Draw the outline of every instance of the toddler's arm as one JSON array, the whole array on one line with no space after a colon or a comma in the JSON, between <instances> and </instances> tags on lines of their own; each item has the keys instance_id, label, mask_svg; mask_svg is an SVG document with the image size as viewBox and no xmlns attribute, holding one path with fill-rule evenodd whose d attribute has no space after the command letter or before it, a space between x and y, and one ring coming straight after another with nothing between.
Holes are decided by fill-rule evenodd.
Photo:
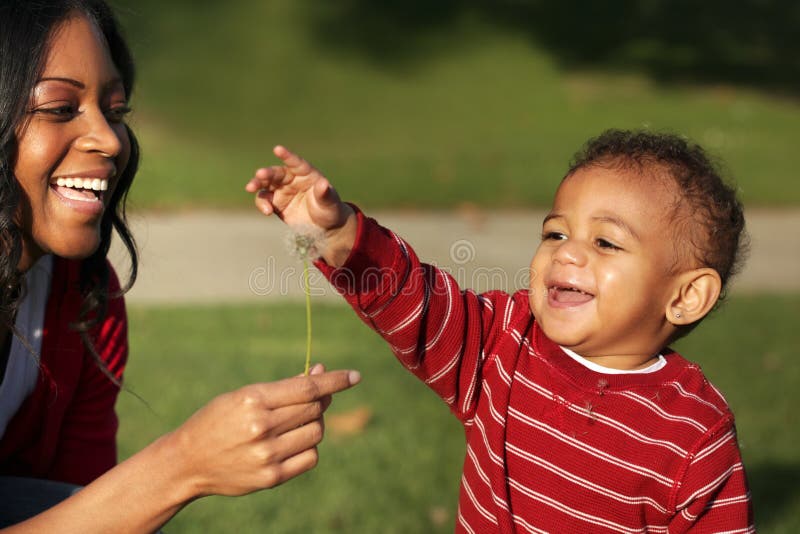
<instances>
[{"instance_id":1,"label":"toddler's arm","mask_svg":"<svg viewBox=\"0 0 800 534\"><path fill-rule=\"evenodd\" d=\"M752 503L735 431L731 417L705 436L703 441L687 459L687 465L678 485L675 495L675 506L677 513L669 525L669 531L678 533L689 532L695 534L723 532L754 532Z\"/></svg>"},{"instance_id":2,"label":"toddler's arm","mask_svg":"<svg viewBox=\"0 0 800 534\"><path fill-rule=\"evenodd\" d=\"M308 225L324 231L328 238L318 268L351 305L362 320L386 340L401 363L436 392L463 422L471 419L482 391L483 366L486 360L502 352L512 358L520 354L521 332L531 323L526 293L521 292L515 298L497 290L481 295L469 290L462 291L456 279L446 271L420 261L412 247L398 236L341 201L324 176L306 161L279 145L274 151L285 165L259 169L246 187L247 191L257 193L256 204L267 215L275 213L289 225Z\"/></svg>"},{"instance_id":3,"label":"toddler's arm","mask_svg":"<svg viewBox=\"0 0 800 534\"><path fill-rule=\"evenodd\" d=\"M284 164L257 169L253 178L246 184L246 190L251 193L256 193L255 202L260 211L267 215L275 214L289 226L297 228L310 227L323 233L324 237L320 246L320 253L325 262L334 267L340 267L346 261L355 240L357 223L354 210L341 200L329 181L315 168L305 160L282 146L276 146L272 151Z\"/></svg>"}]
</instances>

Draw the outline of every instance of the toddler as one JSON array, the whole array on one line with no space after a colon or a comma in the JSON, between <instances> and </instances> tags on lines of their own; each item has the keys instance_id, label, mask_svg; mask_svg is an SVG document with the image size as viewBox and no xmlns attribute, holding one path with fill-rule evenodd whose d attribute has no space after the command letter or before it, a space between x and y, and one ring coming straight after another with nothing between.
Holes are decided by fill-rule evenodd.
<instances>
[{"instance_id":1,"label":"toddler","mask_svg":"<svg viewBox=\"0 0 800 534\"><path fill-rule=\"evenodd\" d=\"M447 272L420 262L407 242L341 200L320 171L280 145L274 151L284 164L258 170L246 187L266 215L274 213L291 226L311 226L324 234L319 268L367 324L385 338L402 364L434 390L464 425L467 443L456 528L457 532L754 532L750 499L730 408L697 367L667 346L690 331L715 307L736 269L745 238L742 206L701 149L673 135L611 130L588 142L563 178L543 225L541 242L530 264L530 287L510 295L497 290L481 294L461 289Z\"/></svg>"}]
</instances>

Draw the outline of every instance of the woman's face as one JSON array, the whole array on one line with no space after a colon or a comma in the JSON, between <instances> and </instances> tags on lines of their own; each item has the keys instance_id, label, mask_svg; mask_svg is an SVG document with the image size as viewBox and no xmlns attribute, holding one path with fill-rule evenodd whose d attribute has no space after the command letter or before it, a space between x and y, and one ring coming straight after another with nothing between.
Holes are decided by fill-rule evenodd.
<instances>
[{"instance_id":1,"label":"woman's face","mask_svg":"<svg viewBox=\"0 0 800 534\"><path fill-rule=\"evenodd\" d=\"M26 271L42 254L53 253L64 258L86 258L96 250L100 242L100 223L107 204L130 155L130 142L122 119L129 108L122 80L113 62L101 31L84 16L76 15L65 21L53 33L43 74L36 84L31 98L27 123L18 130L18 148L14 172L23 192L18 216L23 235L23 255L19 268Z\"/></svg>"}]
</instances>

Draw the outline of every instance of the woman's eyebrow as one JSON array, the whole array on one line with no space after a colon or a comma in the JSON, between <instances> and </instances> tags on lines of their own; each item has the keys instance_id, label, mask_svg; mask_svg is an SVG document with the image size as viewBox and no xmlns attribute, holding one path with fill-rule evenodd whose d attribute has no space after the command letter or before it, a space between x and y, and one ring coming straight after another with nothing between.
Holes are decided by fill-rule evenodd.
<instances>
[{"instance_id":1,"label":"woman's eyebrow","mask_svg":"<svg viewBox=\"0 0 800 534\"><path fill-rule=\"evenodd\" d=\"M50 81L56 81L66 83L74 86L80 89L85 89L85 84L77 80L71 78L59 77L47 77L39 79L38 83Z\"/></svg>"},{"instance_id":2,"label":"woman's eyebrow","mask_svg":"<svg viewBox=\"0 0 800 534\"><path fill-rule=\"evenodd\" d=\"M54 81L68 84L82 90L87 88L83 82L72 78L55 76L53 77L45 77L38 80L37 84L44 82ZM119 77L115 77L107 82L102 88L106 89L123 84L123 80Z\"/></svg>"}]
</instances>

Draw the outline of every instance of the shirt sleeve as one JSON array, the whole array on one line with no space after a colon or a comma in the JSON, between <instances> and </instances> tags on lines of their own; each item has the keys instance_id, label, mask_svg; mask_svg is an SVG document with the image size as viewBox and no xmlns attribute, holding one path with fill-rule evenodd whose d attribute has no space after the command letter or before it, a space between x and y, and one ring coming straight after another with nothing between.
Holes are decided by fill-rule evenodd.
<instances>
[{"instance_id":1,"label":"shirt sleeve","mask_svg":"<svg viewBox=\"0 0 800 534\"><path fill-rule=\"evenodd\" d=\"M755 533L751 498L733 424L729 421L720 431L712 432L709 437L688 460L686 470L676 494L675 508L677 512L670 525L669 532L714 533L720 532L739 533Z\"/></svg>"},{"instance_id":2,"label":"shirt sleeve","mask_svg":"<svg viewBox=\"0 0 800 534\"><path fill-rule=\"evenodd\" d=\"M386 340L401 363L436 392L462 421L472 417L480 389L479 376L484 360L484 348L494 332L496 300L508 296L503 293L479 295L470 290L462 291L453 277L443 270L421 262L409 245L395 234L357 211L358 228L353 250L343 268L335 269L322 262L317 262L317 266L354 309L360 318Z\"/></svg>"},{"instance_id":3,"label":"shirt sleeve","mask_svg":"<svg viewBox=\"0 0 800 534\"><path fill-rule=\"evenodd\" d=\"M103 371L85 346L81 374L72 400L66 412L49 478L68 481L84 485L93 480L115 465L117 460L116 437L118 419L114 408L119 388ZM128 354L127 323L124 299L120 296L109 300L106 317L92 333L95 349L107 370L121 383ZM119 291L119 281L109 265L110 272L109 291L112 295Z\"/></svg>"}]
</instances>

